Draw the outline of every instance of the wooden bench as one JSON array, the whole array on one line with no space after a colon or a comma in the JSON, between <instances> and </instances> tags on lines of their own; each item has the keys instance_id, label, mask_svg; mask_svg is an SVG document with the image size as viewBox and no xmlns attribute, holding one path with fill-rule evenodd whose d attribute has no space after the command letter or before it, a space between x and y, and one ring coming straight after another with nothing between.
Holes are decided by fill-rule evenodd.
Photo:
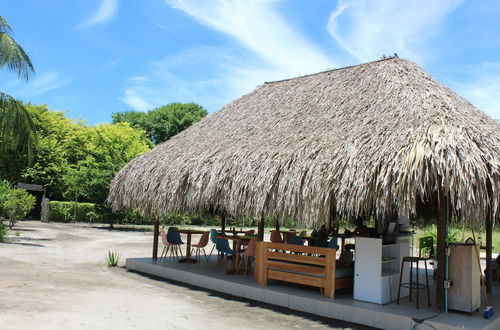
<instances>
[{"instance_id":1,"label":"wooden bench","mask_svg":"<svg viewBox=\"0 0 500 330\"><path fill-rule=\"evenodd\" d=\"M269 279L291 282L311 286L319 287L325 297L334 298L335 290L352 286L353 281L352 275L336 278L336 250L331 248L316 247L287 244L264 242L257 242L255 260L255 281L260 284L267 285Z\"/></svg>"}]
</instances>

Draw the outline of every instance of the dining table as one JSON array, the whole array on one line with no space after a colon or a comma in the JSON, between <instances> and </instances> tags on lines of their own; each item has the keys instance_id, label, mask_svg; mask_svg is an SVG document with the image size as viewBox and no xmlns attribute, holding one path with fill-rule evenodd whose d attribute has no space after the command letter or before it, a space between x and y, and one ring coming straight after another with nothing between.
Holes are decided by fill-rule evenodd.
<instances>
[{"instance_id":1,"label":"dining table","mask_svg":"<svg viewBox=\"0 0 500 330\"><path fill-rule=\"evenodd\" d=\"M223 231L219 231L217 232L221 235L228 235L243 234L247 232L247 230L239 229L226 229Z\"/></svg>"},{"instance_id":2,"label":"dining table","mask_svg":"<svg viewBox=\"0 0 500 330\"><path fill-rule=\"evenodd\" d=\"M238 265L240 263L241 257L240 253L241 249L241 246L246 245L247 245L249 241L253 238L253 236L235 235L221 234L217 236L217 239L224 239L231 240L234 242L233 247L234 257L234 261L233 268L230 269L226 272L229 274L236 274Z\"/></svg>"},{"instance_id":3,"label":"dining table","mask_svg":"<svg viewBox=\"0 0 500 330\"><path fill-rule=\"evenodd\" d=\"M186 249L186 256L178 261L181 263L196 263L197 261L196 259L192 258L191 257L191 243L192 239L191 238L193 234L202 234L208 231L206 231L194 229L176 229L173 231L180 233L186 234L187 236Z\"/></svg>"}]
</instances>

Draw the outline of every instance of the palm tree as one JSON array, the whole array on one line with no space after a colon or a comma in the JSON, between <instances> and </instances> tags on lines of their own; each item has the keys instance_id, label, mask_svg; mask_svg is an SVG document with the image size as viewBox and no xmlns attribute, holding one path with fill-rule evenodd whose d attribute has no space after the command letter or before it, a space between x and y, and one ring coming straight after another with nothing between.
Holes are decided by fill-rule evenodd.
<instances>
[{"instance_id":1,"label":"palm tree","mask_svg":"<svg viewBox=\"0 0 500 330\"><path fill-rule=\"evenodd\" d=\"M37 142L35 126L29 113L22 103L0 90L0 149L3 153L13 151L25 152L30 163L34 153L34 148ZM30 73L34 73L34 68L28 56L21 46L10 36L11 28L5 19L0 15L0 68L6 67L11 70L17 73L19 78L27 80Z\"/></svg>"}]
</instances>

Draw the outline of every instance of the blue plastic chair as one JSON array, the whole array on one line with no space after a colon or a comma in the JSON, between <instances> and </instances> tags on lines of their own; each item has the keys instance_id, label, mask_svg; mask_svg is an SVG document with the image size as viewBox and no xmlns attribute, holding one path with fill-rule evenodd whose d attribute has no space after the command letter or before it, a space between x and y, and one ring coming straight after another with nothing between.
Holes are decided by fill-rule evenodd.
<instances>
[{"instance_id":1,"label":"blue plastic chair","mask_svg":"<svg viewBox=\"0 0 500 330\"><path fill-rule=\"evenodd\" d=\"M304 238L303 240L300 236L292 235L290 236L289 237L289 242L287 243L291 244L300 245L304 245Z\"/></svg>"},{"instance_id":2,"label":"blue plastic chair","mask_svg":"<svg viewBox=\"0 0 500 330\"><path fill-rule=\"evenodd\" d=\"M177 248L181 255L181 258L183 258L182 253L180 247L180 245L185 244L182 241L179 233L174 231L178 227L169 227L167 231L167 241L172 244Z\"/></svg>"},{"instance_id":3,"label":"blue plastic chair","mask_svg":"<svg viewBox=\"0 0 500 330\"><path fill-rule=\"evenodd\" d=\"M210 240L213 244L212 248L210 252L209 257L210 258L216 246L217 242L217 235L219 235L218 231L215 229L211 229L210 232Z\"/></svg>"},{"instance_id":4,"label":"blue plastic chair","mask_svg":"<svg viewBox=\"0 0 500 330\"><path fill-rule=\"evenodd\" d=\"M219 252L225 254L230 255L234 255L234 253L232 249L230 248L229 243L227 239L217 239L216 248Z\"/></svg>"},{"instance_id":5,"label":"blue plastic chair","mask_svg":"<svg viewBox=\"0 0 500 330\"><path fill-rule=\"evenodd\" d=\"M217 238L216 249L223 257L225 254L227 259L227 255L231 255L232 256L234 255L234 251L230 248L229 243L227 239L223 239L219 238L218 240ZM217 258L216 267L219 262L219 258Z\"/></svg>"},{"instance_id":6,"label":"blue plastic chair","mask_svg":"<svg viewBox=\"0 0 500 330\"><path fill-rule=\"evenodd\" d=\"M184 243L181 238L180 233L173 231L178 228L174 227L169 227L167 234L167 239L170 243L180 245L184 244Z\"/></svg>"},{"instance_id":7,"label":"blue plastic chair","mask_svg":"<svg viewBox=\"0 0 500 330\"><path fill-rule=\"evenodd\" d=\"M215 229L211 229L210 232L210 239L213 244L216 244L217 243L217 239L218 231Z\"/></svg>"},{"instance_id":8,"label":"blue plastic chair","mask_svg":"<svg viewBox=\"0 0 500 330\"><path fill-rule=\"evenodd\" d=\"M338 252L339 248L338 242L338 238L339 237L336 236L332 237L328 244L329 249L330 248L333 248L337 250Z\"/></svg>"}]
</instances>

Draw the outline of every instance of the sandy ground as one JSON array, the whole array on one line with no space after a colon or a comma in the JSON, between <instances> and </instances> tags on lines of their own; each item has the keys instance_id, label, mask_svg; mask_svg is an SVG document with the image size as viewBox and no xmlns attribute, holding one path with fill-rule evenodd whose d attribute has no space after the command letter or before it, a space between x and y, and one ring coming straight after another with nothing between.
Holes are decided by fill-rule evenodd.
<instances>
[{"instance_id":1,"label":"sandy ground","mask_svg":"<svg viewBox=\"0 0 500 330\"><path fill-rule=\"evenodd\" d=\"M111 231L84 224L71 224L28 222L19 222L9 236L10 242L0 244L0 329L220 329L245 329L256 328L271 329L354 328L359 329L363 327L343 322L298 314L289 310L238 299L145 276L120 268L107 268L104 256L108 250L114 250L121 254L121 266L127 257L142 257L151 255L152 232L144 232L116 230Z\"/></svg>"}]
</instances>

